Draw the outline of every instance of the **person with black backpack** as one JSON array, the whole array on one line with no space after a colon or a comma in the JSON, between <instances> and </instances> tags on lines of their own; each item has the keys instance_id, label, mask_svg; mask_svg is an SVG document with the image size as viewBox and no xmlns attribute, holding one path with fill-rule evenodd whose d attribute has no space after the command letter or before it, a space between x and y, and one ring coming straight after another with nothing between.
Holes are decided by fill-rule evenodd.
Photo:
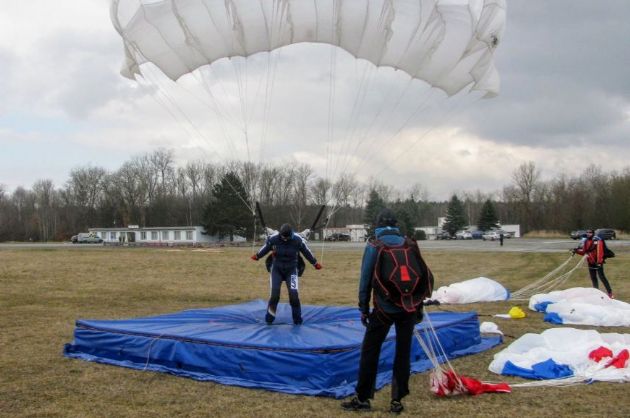
<instances>
[{"instance_id":1,"label":"person with black backpack","mask_svg":"<svg viewBox=\"0 0 630 418\"><path fill-rule=\"evenodd\" d=\"M399 413L403 411L402 398L409 393L410 359L413 331L416 323L421 322L423 314L422 301L431 294L433 283L433 276L422 258L416 241L401 235L395 215L390 209L384 209L378 214L375 224L375 236L368 241L363 254L359 287L359 307L362 322L366 329L362 345L356 394L352 399L341 404L343 409L357 411L367 411L371 409L370 400L374 395L380 353L382 345L392 325L396 331L396 349L393 370L390 412ZM372 295L374 308L370 312L370 299Z\"/></svg>"},{"instance_id":2,"label":"person with black backpack","mask_svg":"<svg viewBox=\"0 0 630 418\"><path fill-rule=\"evenodd\" d=\"M590 277L594 288L598 288L598 276L606 289L608 296L614 300L614 296L610 284L604 273L604 265L606 258L614 257L614 253L608 249L603 239L595 235L593 229L588 229L586 233L586 237L582 242L580 246L571 251L580 255L586 255Z\"/></svg>"}]
</instances>

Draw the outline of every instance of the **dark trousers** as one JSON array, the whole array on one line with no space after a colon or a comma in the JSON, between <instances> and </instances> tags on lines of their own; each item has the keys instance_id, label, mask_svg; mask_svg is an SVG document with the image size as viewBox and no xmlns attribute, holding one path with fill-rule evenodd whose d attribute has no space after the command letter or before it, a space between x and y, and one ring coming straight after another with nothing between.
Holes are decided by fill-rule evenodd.
<instances>
[{"instance_id":1,"label":"dark trousers","mask_svg":"<svg viewBox=\"0 0 630 418\"><path fill-rule=\"evenodd\" d=\"M589 272L592 283L594 288L599 288L598 283L598 275L608 294L612 294L612 290L610 285L604 273L603 264L598 267L595 265L589 265Z\"/></svg>"},{"instance_id":2,"label":"dark trousers","mask_svg":"<svg viewBox=\"0 0 630 418\"><path fill-rule=\"evenodd\" d=\"M392 324L396 327L396 343L395 358L393 367L392 388L391 399L400 400L409 393L408 383L410 374L410 355L413 331L417 315L408 313L388 314L387 318L373 310L370 316L362 344L360 362L358 382L356 388L356 392L359 400L364 401L374 397L375 385L381 348Z\"/></svg>"},{"instance_id":3,"label":"dark trousers","mask_svg":"<svg viewBox=\"0 0 630 418\"><path fill-rule=\"evenodd\" d=\"M293 323L302 323L301 312L301 306L299 298L298 274L297 267L282 267L273 265L270 277L270 288L271 288L267 311L265 318L266 322L270 323L274 321L277 307L280 297L281 286L283 282L286 284L289 296L289 300L292 310Z\"/></svg>"}]
</instances>

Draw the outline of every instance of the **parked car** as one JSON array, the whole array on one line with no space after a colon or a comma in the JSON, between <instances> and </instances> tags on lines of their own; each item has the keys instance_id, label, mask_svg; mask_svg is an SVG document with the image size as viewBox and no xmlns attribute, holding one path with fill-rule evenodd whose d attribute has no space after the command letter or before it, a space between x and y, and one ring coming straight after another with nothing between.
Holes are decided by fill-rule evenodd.
<instances>
[{"instance_id":1,"label":"parked car","mask_svg":"<svg viewBox=\"0 0 630 418\"><path fill-rule=\"evenodd\" d=\"M513 237L513 233L508 231L502 230L496 230L497 233L502 234L503 234L504 238L508 239Z\"/></svg>"},{"instance_id":2,"label":"parked car","mask_svg":"<svg viewBox=\"0 0 630 418\"><path fill-rule=\"evenodd\" d=\"M466 230L464 231L458 231L456 234L456 239L473 239L472 234L470 231Z\"/></svg>"},{"instance_id":3,"label":"parked car","mask_svg":"<svg viewBox=\"0 0 630 418\"><path fill-rule=\"evenodd\" d=\"M104 241L100 237L94 234L90 233L79 233L71 238L71 241L76 244L85 243L89 244L92 243L101 243Z\"/></svg>"},{"instance_id":4,"label":"parked car","mask_svg":"<svg viewBox=\"0 0 630 418\"><path fill-rule=\"evenodd\" d=\"M586 236L586 230L575 230L570 232L570 238L577 240L582 238Z\"/></svg>"},{"instance_id":5,"label":"parked car","mask_svg":"<svg viewBox=\"0 0 630 418\"><path fill-rule=\"evenodd\" d=\"M349 234L343 233L333 233L325 238L328 241L349 241L351 240L351 236Z\"/></svg>"},{"instance_id":6,"label":"parked car","mask_svg":"<svg viewBox=\"0 0 630 418\"><path fill-rule=\"evenodd\" d=\"M473 239L482 239L483 233L483 231L477 230L471 232L472 238Z\"/></svg>"},{"instance_id":7,"label":"parked car","mask_svg":"<svg viewBox=\"0 0 630 418\"><path fill-rule=\"evenodd\" d=\"M616 238L616 231L612 229L603 228L595 230L595 233L597 236L605 240L615 240Z\"/></svg>"},{"instance_id":8,"label":"parked car","mask_svg":"<svg viewBox=\"0 0 630 418\"><path fill-rule=\"evenodd\" d=\"M500 233L499 233L496 231L487 231L482 235L482 239L485 241L486 240L492 240L490 241L499 240L500 238Z\"/></svg>"},{"instance_id":9,"label":"parked car","mask_svg":"<svg viewBox=\"0 0 630 418\"><path fill-rule=\"evenodd\" d=\"M436 234L436 240L448 240L455 239L455 237L450 235L447 231L441 231Z\"/></svg>"}]
</instances>

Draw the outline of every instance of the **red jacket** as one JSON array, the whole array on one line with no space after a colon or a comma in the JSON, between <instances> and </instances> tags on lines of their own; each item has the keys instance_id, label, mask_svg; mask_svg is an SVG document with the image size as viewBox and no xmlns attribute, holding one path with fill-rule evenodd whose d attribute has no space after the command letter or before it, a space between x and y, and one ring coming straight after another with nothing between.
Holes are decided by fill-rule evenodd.
<instances>
[{"instance_id":1,"label":"red jacket","mask_svg":"<svg viewBox=\"0 0 630 418\"><path fill-rule=\"evenodd\" d=\"M587 254L587 261L589 265L602 264L604 263L604 243L602 239L596 238L586 239L581 247L576 249L576 253L583 255Z\"/></svg>"}]
</instances>

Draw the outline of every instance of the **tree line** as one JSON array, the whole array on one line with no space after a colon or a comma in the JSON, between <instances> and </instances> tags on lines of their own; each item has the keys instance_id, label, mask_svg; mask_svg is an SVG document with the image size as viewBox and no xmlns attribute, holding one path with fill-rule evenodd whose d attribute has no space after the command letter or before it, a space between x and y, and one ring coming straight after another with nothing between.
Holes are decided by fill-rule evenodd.
<instances>
[{"instance_id":1,"label":"tree line","mask_svg":"<svg viewBox=\"0 0 630 418\"><path fill-rule=\"evenodd\" d=\"M36 241L67 240L70 236L93 227L121 227L133 224L144 226L175 226L204 225L209 231L223 235L241 233L251 237L255 230L260 232L260 222L254 216L254 201L260 202L268 226L276 228L286 221L300 229L309 228L321 204L327 206L328 227L342 227L349 224L369 224L379 207L390 206L397 212L401 226L410 233L414 227L436 225L438 216L446 216L455 197L461 206L459 216L468 224L477 224L489 206L499 222L520 224L523 233L533 230L557 230L566 232L572 229L588 227L607 227L628 231L630 225L630 168L617 172L605 172L599 167L589 166L577 177L562 175L550 180L542 180L540 171L533 162L522 164L512 172L511 182L495 193L468 191L456 193L447 201L431 200L427 189L419 183L406 190L400 190L373 179L362 183L349 173L334 181L319 177L308 164L279 165L230 162L221 165L195 161L178 167L171 150L160 149L151 153L131 158L114 171L90 165L72 169L65 184L57 186L49 179L37 180L30 189L19 187L10 192L0 183L0 241Z\"/></svg>"}]
</instances>

